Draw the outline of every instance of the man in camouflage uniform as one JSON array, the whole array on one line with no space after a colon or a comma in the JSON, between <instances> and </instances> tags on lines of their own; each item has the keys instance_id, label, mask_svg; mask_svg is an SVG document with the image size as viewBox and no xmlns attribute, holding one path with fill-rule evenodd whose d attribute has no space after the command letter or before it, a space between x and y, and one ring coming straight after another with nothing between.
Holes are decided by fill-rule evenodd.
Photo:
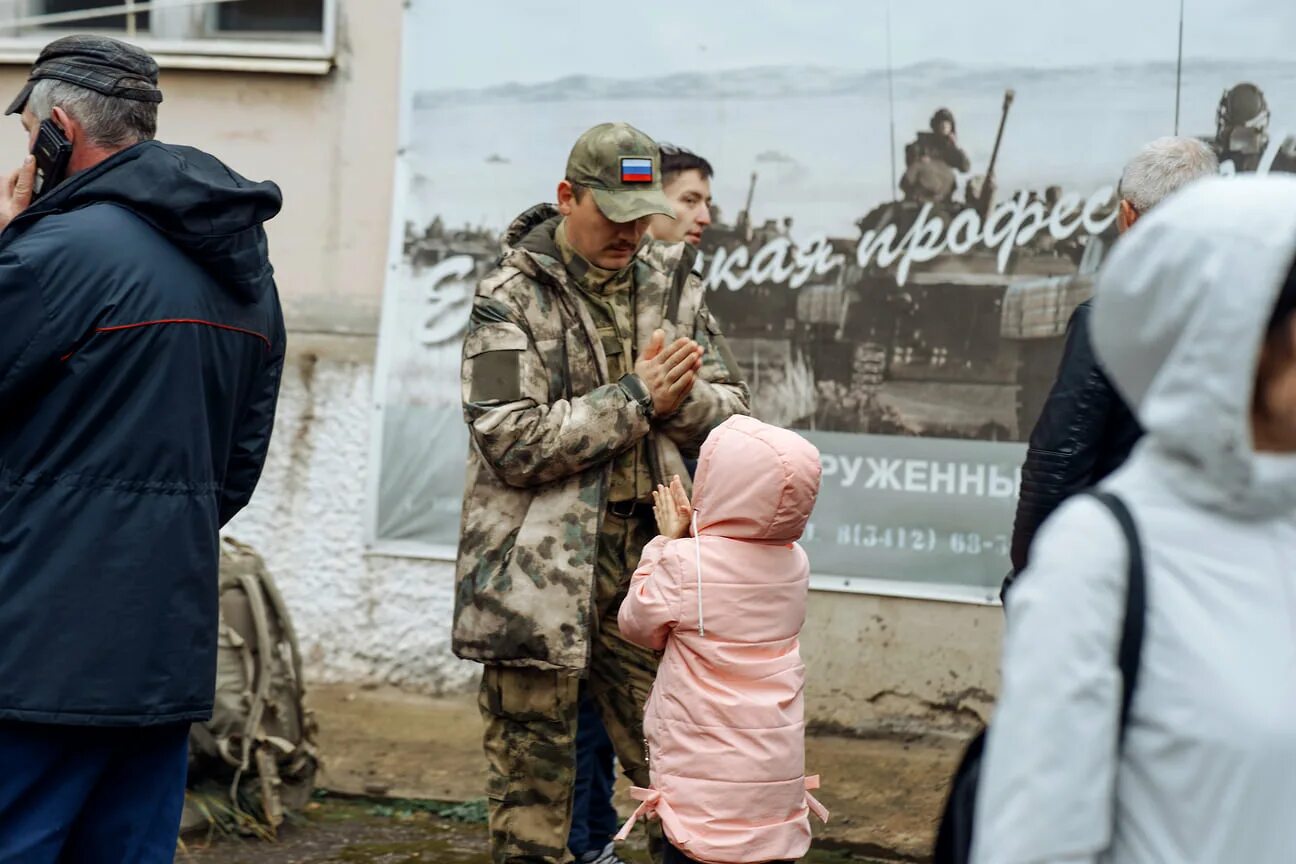
<instances>
[{"instance_id":1,"label":"man in camouflage uniform","mask_svg":"<svg viewBox=\"0 0 1296 864\"><path fill-rule=\"evenodd\" d=\"M502 262L479 283L464 347L463 399L471 440L459 553L453 644L457 656L485 663L479 702L486 725L492 857L496 863L571 862L566 846L571 810L579 681L587 676L624 771L638 785L649 784L641 715L656 668L656 656L622 640L615 619L643 547L655 532L650 501L654 485L684 471L682 455L695 455L708 432L732 414L748 412L749 397L692 268L696 251L686 244L660 244L644 238L649 216L672 213L661 187L659 148L650 138L627 124L598 125L577 140L558 190L558 206L539 205L519 216L506 234Z\"/></svg>"}]
</instances>

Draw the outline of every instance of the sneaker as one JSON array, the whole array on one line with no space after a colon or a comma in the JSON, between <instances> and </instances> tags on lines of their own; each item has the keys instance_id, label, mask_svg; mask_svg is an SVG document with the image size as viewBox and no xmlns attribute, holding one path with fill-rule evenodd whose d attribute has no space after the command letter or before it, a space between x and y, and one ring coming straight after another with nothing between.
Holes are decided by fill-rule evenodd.
<instances>
[{"instance_id":1,"label":"sneaker","mask_svg":"<svg viewBox=\"0 0 1296 864\"><path fill-rule=\"evenodd\" d=\"M615 848L613 843L609 843L604 849L584 853L577 860L579 864L627 864L615 853Z\"/></svg>"}]
</instances>

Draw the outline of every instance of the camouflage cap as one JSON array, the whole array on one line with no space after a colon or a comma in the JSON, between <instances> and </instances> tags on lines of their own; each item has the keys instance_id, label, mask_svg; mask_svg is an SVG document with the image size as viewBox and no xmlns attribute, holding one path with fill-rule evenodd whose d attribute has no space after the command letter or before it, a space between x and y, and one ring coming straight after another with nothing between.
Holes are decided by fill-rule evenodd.
<instances>
[{"instance_id":1,"label":"camouflage cap","mask_svg":"<svg viewBox=\"0 0 1296 864\"><path fill-rule=\"evenodd\" d=\"M61 80L109 96L159 104L163 99L158 83L158 66L153 57L141 49L122 41L103 36L87 35L73 35L53 41L41 51L25 85L6 111L6 115L22 112L36 83L43 79Z\"/></svg>"},{"instance_id":2,"label":"camouflage cap","mask_svg":"<svg viewBox=\"0 0 1296 864\"><path fill-rule=\"evenodd\" d=\"M600 124L585 132L574 145L567 164L566 179L590 189L599 208L608 219L618 223L630 222L656 213L675 218L675 213L662 189L659 147L653 139L625 122Z\"/></svg>"}]
</instances>

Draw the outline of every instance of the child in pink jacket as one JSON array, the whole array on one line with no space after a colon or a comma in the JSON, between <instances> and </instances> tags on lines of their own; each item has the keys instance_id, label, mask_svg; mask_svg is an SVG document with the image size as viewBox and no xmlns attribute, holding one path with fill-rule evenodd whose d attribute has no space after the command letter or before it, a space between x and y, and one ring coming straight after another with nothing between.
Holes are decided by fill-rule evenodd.
<instances>
[{"instance_id":1,"label":"child in pink jacket","mask_svg":"<svg viewBox=\"0 0 1296 864\"><path fill-rule=\"evenodd\" d=\"M618 616L621 633L630 641L664 653L644 718L652 788L632 791L641 805L619 836L623 840L639 816L657 816L671 845L666 861L740 864L789 861L804 856L810 845L809 810L826 822L828 813L810 794L819 778L804 775L804 670L797 641L805 616L809 571L807 556L798 543L816 501L821 472L818 450L798 434L737 415L714 430L701 448L692 507L678 478L654 495L660 535L646 547Z\"/></svg>"}]
</instances>

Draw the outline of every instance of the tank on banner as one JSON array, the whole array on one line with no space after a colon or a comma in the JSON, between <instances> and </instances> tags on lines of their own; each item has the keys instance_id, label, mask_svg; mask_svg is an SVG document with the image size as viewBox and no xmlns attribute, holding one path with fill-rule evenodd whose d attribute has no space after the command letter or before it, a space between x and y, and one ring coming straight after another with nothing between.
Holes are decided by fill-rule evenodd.
<instances>
[{"instance_id":1,"label":"tank on banner","mask_svg":"<svg viewBox=\"0 0 1296 864\"><path fill-rule=\"evenodd\" d=\"M1106 192L1083 202L1054 185L1040 190L1016 190L996 200L995 168L1014 95L1008 90L989 165L974 167L952 139L953 114L942 107L933 116L931 131L921 131L906 149L906 172L896 199L876 204L856 221L857 236L824 238L804 248L789 240L786 220L752 224L751 197L733 225L714 226L704 238L704 273L712 293L709 299L750 379L758 411L770 422L823 431L1019 441L1043 403L1069 312L1091 292L1091 276L1110 238L1115 199Z\"/></svg>"}]
</instances>

